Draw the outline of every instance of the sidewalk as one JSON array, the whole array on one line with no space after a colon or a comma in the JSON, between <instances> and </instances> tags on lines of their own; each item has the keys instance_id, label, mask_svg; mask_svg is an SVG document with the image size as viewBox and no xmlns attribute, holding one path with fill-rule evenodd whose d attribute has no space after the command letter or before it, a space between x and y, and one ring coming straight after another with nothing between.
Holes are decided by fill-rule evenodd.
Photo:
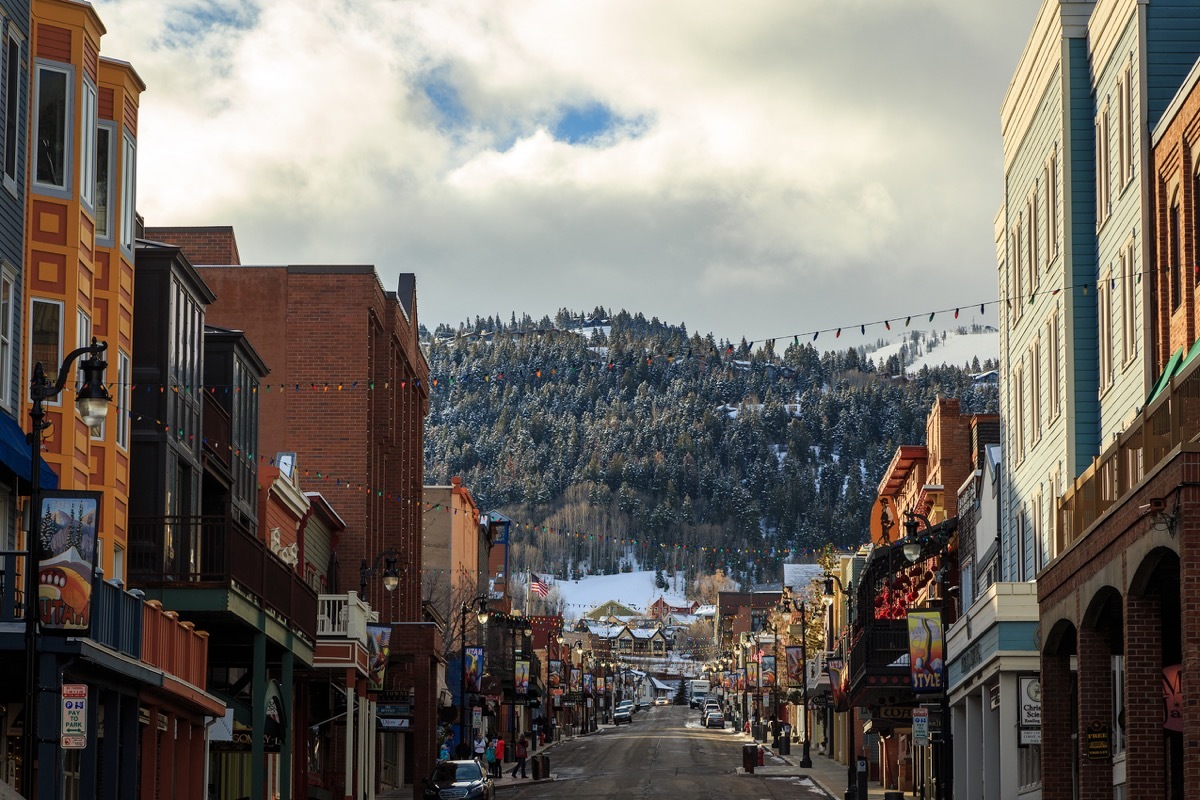
<instances>
[{"instance_id":1,"label":"sidewalk","mask_svg":"<svg viewBox=\"0 0 1200 800\"><path fill-rule=\"evenodd\" d=\"M843 800L847 787L847 766L810 749L812 768L802 768L798 766L802 757L802 743L792 743L790 755L780 755L771 748L769 743L757 742L765 751L765 767L755 767L753 775L769 777L798 777L807 776L836 800ZM877 784L868 784L867 800L883 800L886 791ZM749 734L740 734L741 742L745 744L756 742ZM748 774L738 767L739 774Z\"/></svg>"}]
</instances>

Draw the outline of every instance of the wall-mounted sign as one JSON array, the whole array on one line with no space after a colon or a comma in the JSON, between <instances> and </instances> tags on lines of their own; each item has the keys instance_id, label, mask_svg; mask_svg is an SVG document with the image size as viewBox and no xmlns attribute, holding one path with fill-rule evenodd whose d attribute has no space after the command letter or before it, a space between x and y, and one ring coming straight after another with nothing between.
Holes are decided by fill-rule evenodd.
<instances>
[{"instance_id":1,"label":"wall-mounted sign","mask_svg":"<svg viewBox=\"0 0 1200 800\"><path fill-rule=\"evenodd\" d=\"M378 716L384 717L407 716L411 714L411 706L403 704L378 704L377 711Z\"/></svg>"},{"instance_id":2,"label":"wall-mounted sign","mask_svg":"<svg viewBox=\"0 0 1200 800\"><path fill-rule=\"evenodd\" d=\"M1018 718L1020 727L1041 728L1041 693L1040 678L1035 676L1025 676L1019 678L1019 701L1020 705Z\"/></svg>"},{"instance_id":3,"label":"wall-mounted sign","mask_svg":"<svg viewBox=\"0 0 1200 800\"><path fill-rule=\"evenodd\" d=\"M1026 747L1034 745L1039 745L1042 743L1041 728L1018 728L1019 738L1018 744L1022 747Z\"/></svg>"},{"instance_id":4,"label":"wall-mounted sign","mask_svg":"<svg viewBox=\"0 0 1200 800\"><path fill-rule=\"evenodd\" d=\"M929 713L928 709L922 708L912 708L912 730L914 743L918 746L925 746L929 744Z\"/></svg>"},{"instance_id":5,"label":"wall-mounted sign","mask_svg":"<svg viewBox=\"0 0 1200 800\"><path fill-rule=\"evenodd\" d=\"M61 693L62 700L60 742L62 749L82 749L86 747L87 737L87 698L88 688L86 684L63 684Z\"/></svg>"},{"instance_id":6,"label":"wall-mounted sign","mask_svg":"<svg viewBox=\"0 0 1200 800\"><path fill-rule=\"evenodd\" d=\"M411 718L379 718L379 727L383 730L409 730L411 725Z\"/></svg>"},{"instance_id":7,"label":"wall-mounted sign","mask_svg":"<svg viewBox=\"0 0 1200 800\"><path fill-rule=\"evenodd\" d=\"M1106 760L1111 758L1111 734L1109 726L1100 720L1094 720L1086 726L1084 751L1086 756L1089 760Z\"/></svg>"}]
</instances>

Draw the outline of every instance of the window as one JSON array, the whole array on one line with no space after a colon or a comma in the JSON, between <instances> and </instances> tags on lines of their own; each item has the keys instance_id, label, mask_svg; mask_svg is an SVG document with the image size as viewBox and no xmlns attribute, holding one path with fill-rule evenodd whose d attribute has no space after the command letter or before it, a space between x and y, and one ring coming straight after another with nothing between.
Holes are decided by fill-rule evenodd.
<instances>
[{"instance_id":1,"label":"window","mask_svg":"<svg viewBox=\"0 0 1200 800\"><path fill-rule=\"evenodd\" d=\"M1047 200L1046 205L1047 227L1047 239L1048 261L1056 257L1058 253L1058 188L1057 153L1055 148L1051 154L1047 168Z\"/></svg>"},{"instance_id":2,"label":"window","mask_svg":"<svg viewBox=\"0 0 1200 800\"><path fill-rule=\"evenodd\" d=\"M1028 550L1026 523L1024 506L1022 505L1014 519L1014 529L1018 549L1015 566L1015 581L1020 582L1026 580L1026 557Z\"/></svg>"},{"instance_id":3,"label":"window","mask_svg":"<svg viewBox=\"0 0 1200 800\"><path fill-rule=\"evenodd\" d=\"M77 312L77 347L90 346L92 337L92 322L90 316L80 308ZM103 421L98 425L90 428L90 434L93 439L103 439L105 434L105 422ZM78 360L75 366L75 384L77 390L83 386L83 372L79 367Z\"/></svg>"},{"instance_id":4,"label":"window","mask_svg":"<svg viewBox=\"0 0 1200 800\"><path fill-rule=\"evenodd\" d=\"M30 343L30 364L41 363L46 375L52 377L57 375L62 357L63 307L61 302L35 298L31 300ZM49 405L58 405L61 398L55 398L45 401Z\"/></svg>"},{"instance_id":5,"label":"window","mask_svg":"<svg viewBox=\"0 0 1200 800\"><path fill-rule=\"evenodd\" d=\"M118 358L116 405L116 432L117 444L127 450L129 446L130 377L131 373L130 366L130 358L124 351L118 351Z\"/></svg>"},{"instance_id":6,"label":"window","mask_svg":"<svg viewBox=\"0 0 1200 800\"><path fill-rule=\"evenodd\" d=\"M70 182L71 122L71 87L73 83L73 71L69 66L38 63L36 67L35 104L35 118L32 130L36 138L33 145L34 161L34 188L64 195L69 191Z\"/></svg>"},{"instance_id":7,"label":"window","mask_svg":"<svg viewBox=\"0 0 1200 800\"><path fill-rule=\"evenodd\" d=\"M1130 128L1131 120L1131 109L1130 105L1131 89L1129 84L1131 67L1127 66L1118 78L1117 85L1119 127L1118 134L1119 166L1119 177L1122 186L1130 179L1132 168L1132 153L1131 148L1132 132Z\"/></svg>"},{"instance_id":8,"label":"window","mask_svg":"<svg viewBox=\"0 0 1200 800\"><path fill-rule=\"evenodd\" d=\"M81 132L80 180L80 199L88 208L94 208L96 191L96 161L98 109L97 91L90 79L84 78L83 85Z\"/></svg>"},{"instance_id":9,"label":"window","mask_svg":"<svg viewBox=\"0 0 1200 800\"><path fill-rule=\"evenodd\" d=\"M1097 117L1095 122L1096 206L1096 223L1098 227L1105 222L1110 210L1110 188L1109 184L1111 171L1110 166L1109 133L1109 111L1106 103Z\"/></svg>"},{"instance_id":10,"label":"window","mask_svg":"<svg viewBox=\"0 0 1200 800\"><path fill-rule=\"evenodd\" d=\"M118 545L114 545L114 551L112 579L125 583L125 549Z\"/></svg>"},{"instance_id":11,"label":"window","mask_svg":"<svg viewBox=\"0 0 1200 800\"><path fill-rule=\"evenodd\" d=\"M1058 313L1057 308L1051 312L1046 322L1047 373L1046 380L1047 384L1048 410L1049 419L1056 419L1061 411L1061 403L1059 345Z\"/></svg>"},{"instance_id":12,"label":"window","mask_svg":"<svg viewBox=\"0 0 1200 800\"><path fill-rule=\"evenodd\" d=\"M12 382L13 341L15 320L14 307L16 300L16 284L14 274L5 268L0 274L0 405L10 406L12 402L11 386Z\"/></svg>"},{"instance_id":13,"label":"window","mask_svg":"<svg viewBox=\"0 0 1200 800\"><path fill-rule=\"evenodd\" d=\"M20 109L20 95L22 71L21 66L21 55L22 39L14 27L10 26L6 40L5 66L6 70L5 81L4 174L4 184L11 192L16 193L18 188L17 178L19 148L18 133L18 125Z\"/></svg>"},{"instance_id":14,"label":"window","mask_svg":"<svg viewBox=\"0 0 1200 800\"><path fill-rule=\"evenodd\" d=\"M1180 201L1177 193L1168 211L1168 264L1171 308L1173 312L1179 309L1181 302L1181 276L1183 267L1181 253L1180 220Z\"/></svg>"},{"instance_id":15,"label":"window","mask_svg":"<svg viewBox=\"0 0 1200 800\"><path fill-rule=\"evenodd\" d=\"M115 161L115 126L111 123L100 123L97 129L96 162L96 179L95 226L97 239L112 244L113 230L110 211L112 204L113 187L111 177L111 168Z\"/></svg>"},{"instance_id":16,"label":"window","mask_svg":"<svg viewBox=\"0 0 1200 800\"><path fill-rule=\"evenodd\" d=\"M121 175L121 247L131 253L133 249L135 233L136 147L134 140L126 134L123 140Z\"/></svg>"},{"instance_id":17,"label":"window","mask_svg":"<svg viewBox=\"0 0 1200 800\"><path fill-rule=\"evenodd\" d=\"M1022 314L1024 291L1022 255L1022 224L1019 220L1013 235L1012 246L1012 255L1014 263L1014 296L1011 302L1014 313L1014 320L1019 320Z\"/></svg>"},{"instance_id":18,"label":"window","mask_svg":"<svg viewBox=\"0 0 1200 800\"><path fill-rule=\"evenodd\" d=\"M1124 659L1123 655L1113 655L1112 660L1112 713L1111 728L1112 754L1116 756L1124 753L1126 749L1126 735L1124 724L1126 718L1125 709L1125 694L1124 690L1125 680Z\"/></svg>"},{"instance_id":19,"label":"window","mask_svg":"<svg viewBox=\"0 0 1200 800\"><path fill-rule=\"evenodd\" d=\"M1032 289L1036 290L1040 283L1038 227L1038 195L1036 185L1030 201L1030 229Z\"/></svg>"},{"instance_id":20,"label":"window","mask_svg":"<svg viewBox=\"0 0 1200 800\"><path fill-rule=\"evenodd\" d=\"M1123 364L1127 364L1136 356L1137 348L1136 276L1137 270L1135 263L1134 242L1132 238L1123 246L1120 257L1122 296L1121 304L1122 314L1122 354Z\"/></svg>"},{"instance_id":21,"label":"window","mask_svg":"<svg viewBox=\"0 0 1200 800\"><path fill-rule=\"evenodd\" d=\"M1112 287L1113 281L1110 272L1106 271L1101 277L1098 283L1098 346L1100 390L1101 394L1113 384L1113 316Z\"/></svg>"},{"instance_id":22,"label":"window","mask_svg":"<svg viewBox=\"0 0 1200 800\"><path fill-rule=\"evenodd\" d=\"M1040 337L1035 337L1030 347L1030 405L1031 423L1030 425L1032 440L1035 445L1041 439L1042 416L1041 412L1042 406L1041 400L1042 396L1042 371L1041 342Z\"/></svg>"},{"instance_id":23,"label":"window","mask_svg":"<svg viewBox=\"0 0 1200 800\"><path fill-rule=\"evenodd\" d=\"M1035 576L1046 563L1045 555L1046 549L1043 536L1044 529L1043 525L1044 517L1043 494L1041 488L1032 499L1033 516L1032 531L1031 530L1034 561L1033 575Z\"/></svg>"},{"instance_id":24,"label":"window","mask_svg":"<svg viewBox=\"0 0 1200 800\"><path fill-rule=\"evenodd\" d=\"M1023 369L1023 365L1018 365L1014 371L1014 406L1011 416L1015 421L1014 448L1017 462L1022 461L1024 456L1025 430L1025 418L1024 411L1026 407Z\"/></svg>"}]
</instances>

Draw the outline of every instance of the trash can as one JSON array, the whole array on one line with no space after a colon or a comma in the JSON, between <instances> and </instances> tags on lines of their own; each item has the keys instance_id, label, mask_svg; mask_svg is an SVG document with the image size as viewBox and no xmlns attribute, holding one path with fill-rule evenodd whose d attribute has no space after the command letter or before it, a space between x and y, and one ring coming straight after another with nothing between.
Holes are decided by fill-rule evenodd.
<instances>
[{"instance_id":1,"label":"trash can","mask_svg":"<svg viewBox=\"0 0 1200 800\"><path fill-rule=\"evenodd\" d=\"M542 766L542 780L549 780L551 776L549 759L548 755L541 755L537 757Z\"/></svg>"},{"instance_id":2,"label":"trash can","mask_svg":"<svg viewBox=\"0 0 1200 800\"><path fill-rule=\"evenodd\" d=\"M790 736L791 726L786 724L781 727L780 735L778 741L778 754L783 755L790 755L790 747L791 741Z\"/></svg>"},{"instance_id":3,"label":"trash can","mask_svg":"<svg viewBox=\"0 0 1200 800\"><path fill-rule=\"evenodd\" d=\"M761 723L751 723L751 735L753 739L757 741L761 738Z\"/></svg>"},{"instance_id":4,"label":"trash can","mask_svg":"<svg viewBox=\"0 0 1200 800\"><path fill-rule=\"evenodd\" d=\"M747 773L753 773L758 761L758 752L759 746L755 743L743 745L742 755L743 759L743 770Z\"/></svg>"},{"instance_id":5,"label":"trash can","mask_svg":"<svg viewBox=\"0 0 1200 800\"><path fill-rule=\"evenodd\" d=\"M541 758L537 756L532 756L528 759L531 763L532 773L532 780L537 781L543 779Z\"/></svg>"}]
</instances>

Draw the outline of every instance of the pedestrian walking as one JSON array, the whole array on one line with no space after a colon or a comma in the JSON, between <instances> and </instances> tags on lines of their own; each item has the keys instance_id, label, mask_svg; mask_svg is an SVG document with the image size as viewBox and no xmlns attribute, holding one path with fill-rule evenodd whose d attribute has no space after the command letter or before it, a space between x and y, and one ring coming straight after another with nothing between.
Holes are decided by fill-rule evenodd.
<instances>
[{"instance_id":1,"label":"pedestrian walking","mask_svg":"<svg viewBox=\"0 0 1200 800\"><path fill-rule=\"evenodd\" d=\"M496 740L494 737L488 744L485 753L486 768L489 775L494 775L496 762Z\"/></svg>"},{"instance_id":2,"label":"pedestrian walking","mask_svg":"<svg viewBox=\"0 0 1200 800\"><path fill-rule=\"evenodd\" d=\"M486 763L486 752L488 744L487 740L482 732L479 732L473 742L473 747L474 757L482 763Z\"/></svg>"},{"instance_id":3,"label":"pedestrian walking","mask_svg":"<svg viewBox=\"0 0 1200 800\"><path fill-rule=\"evenodd\" d=\"M523 733L516 743L514 750L514 755L516 762L510 776L515 779L517 775L519 769L521 773L521 778L527 778L526 769L526 761L528 753L528 740Z\"/></svg>"},{"instance_id":4,"label":"pedestrian walking","mask_svg":"<svg viewBox=\"0 0 1200 800\"><path fill-rule=\"evenodd\" d=\"M494 771L492 777L497 778L502 777L503 765L505 749L505 743L503 737L498 737L495 741L495 754Z\"/></svg>"}]
</instances>

